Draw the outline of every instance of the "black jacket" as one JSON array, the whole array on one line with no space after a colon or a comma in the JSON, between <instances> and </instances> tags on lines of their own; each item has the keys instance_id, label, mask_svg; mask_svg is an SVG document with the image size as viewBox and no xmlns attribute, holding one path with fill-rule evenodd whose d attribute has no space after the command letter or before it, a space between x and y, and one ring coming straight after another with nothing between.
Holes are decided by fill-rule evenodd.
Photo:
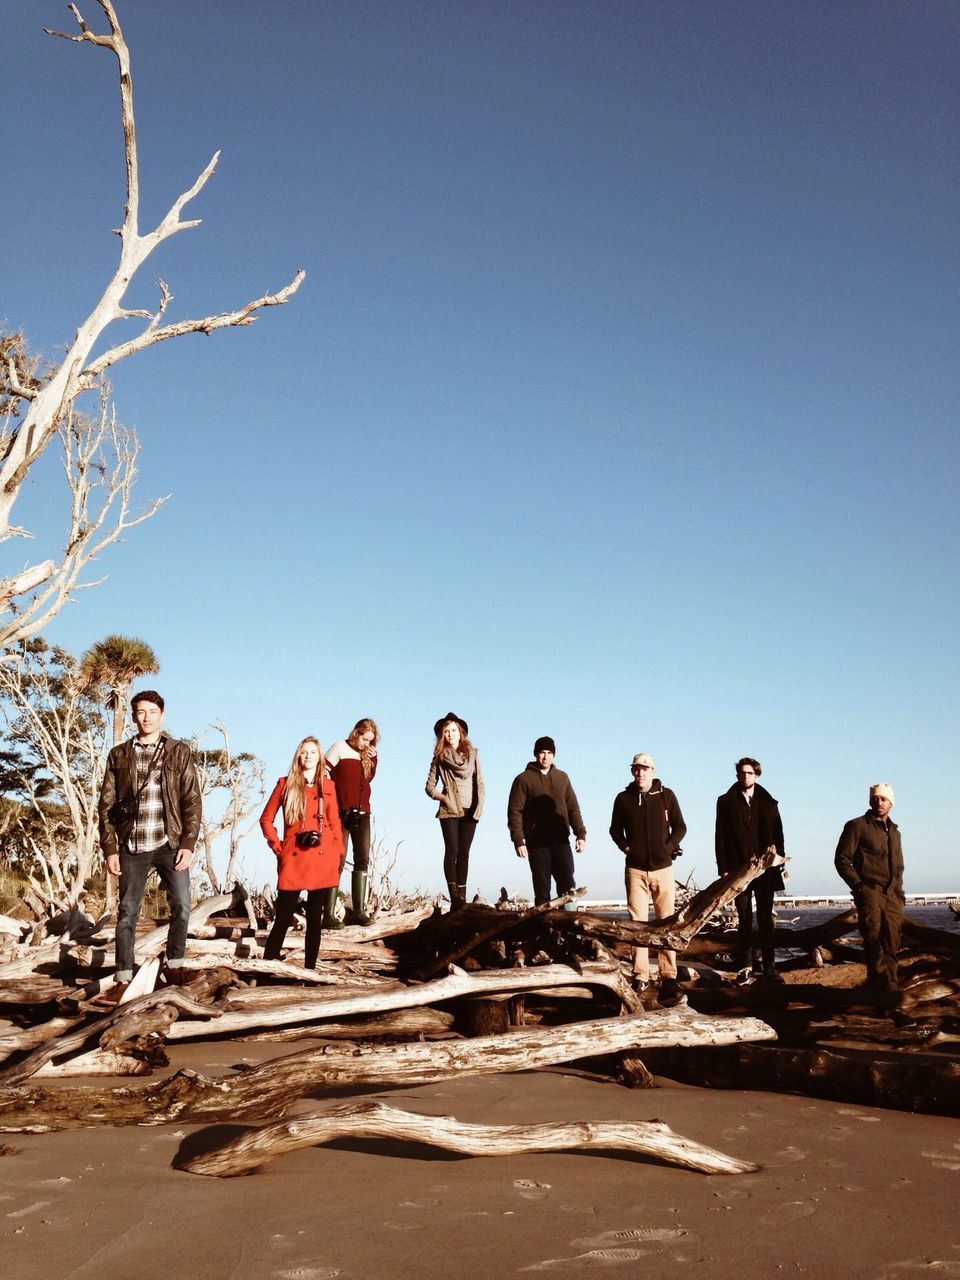
<instances>
[{"instance_id":1,"label":"black jacket","mask_svg":"<svg viewBox=\"0 0 960 1280\"><path fill-rule=\"evenodd\" d=\"M577 839L585 839L586 834L577 797L567 774L553 765L545 776L536 761L531 761L513 782L508 801L508 824L511 838L515 846L525 845L534 848L567 843L571 826Z\"/></svg>"},{"instance_id":2,"label":"black jacket","mask_svg":"<svg viewBox=\"0 0 960 1280\"><path fill-rule=\"evenodd\" d=\"M760 784L755 784L752 803L748 805L738 784L734 784L717 801L715 837L715 848L718 871L722 875L738 870L773 844L780 856L784 856L784 834L777 801ZM779 891L785 889L781 867L771 867L760 877L767 886Z\"/></svg>"},{"instance_id":3,"label":"black jacket","mask_svg":"<svg viewBox=\"0 0 960 1280\"><path fill-rule=\"evenodd\" d=\"M626 865L631 868L650 871L668 868L681 851L680 844L687 830L676 796L670 789L664 787L659 779L654 779L649 791L643 794L636 782L632 782L615 798L609 834L626 857Z\"/></svg>"},{"instance_id":4,"label":"black jacket","mask_svg":"<svg viewBox=\"0 0 960 1280\"><path fill-rule=\"evenodd\" d=\"M185 849L192 852L198 839L201 815L201 795L191 747L188 743L163 735L163 761L161 771L161 792L167 838L173 850ZM105 857L117 853L122 842L109 813L116 801L134 801L137 791L135 749L131 739L114 747L109 753L98 805L101 850Z\"/></svg>"}]
</instances>

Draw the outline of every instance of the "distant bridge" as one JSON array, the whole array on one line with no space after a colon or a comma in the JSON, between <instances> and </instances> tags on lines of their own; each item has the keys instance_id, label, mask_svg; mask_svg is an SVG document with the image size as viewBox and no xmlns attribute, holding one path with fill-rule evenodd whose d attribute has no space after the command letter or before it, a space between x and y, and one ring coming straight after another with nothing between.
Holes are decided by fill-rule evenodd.
<instances>
[{"instance_id":1,"label":"distant bridge","mask_svg":"<svg viewBox=\"0 0 960 1280\"><path fill-rule=\"evenodd\" d=\"M775 906L785 908L835 908L839 910L849 909L854 905L851 894L803 895L776 894ZM945 904L952 902L960 902L960 891L948 893L914 893L905 895L907 907ZM577 900L577 909L606 912L611 911L627 912L627 907L625 899L607 900Z\"/></svg>"}]
</instances>

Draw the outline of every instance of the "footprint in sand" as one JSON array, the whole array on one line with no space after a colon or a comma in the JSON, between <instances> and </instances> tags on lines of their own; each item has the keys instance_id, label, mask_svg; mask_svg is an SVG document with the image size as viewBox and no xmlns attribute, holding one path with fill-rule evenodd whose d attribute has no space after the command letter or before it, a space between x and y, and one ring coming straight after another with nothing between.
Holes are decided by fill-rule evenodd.
<instances>
[{"instance_id":1,"label":"footprint in sand","mask_svg":"<svg viewBox=\"0 0 960 1280\"><path fill-rule=\"evenodd\" d=\"M960 1151L956 1150L948 1152L922 1151L922 1155L933 1162L934 1167L950 1171L960 1171Z\"/></svg>"},{"instance_id":2,"label":"footprint in sand","mask_svg":"<svg viewBox=\"0 0 960 1280\"><path fill-rule=\"evenodd\" d=\"M545 1198L551 1189L551 1184L547 1184L527 1179L518 1179L514 1181L513 1185L520 1193L523 1199L537 1200Z\"/></svg>"},{"instance_id":3,"label":"footprint in sand","mask_svg":"<svg viewBox=\"0 0 960 1280\"><path fill-rule=\"evenodd\" d=\"M557 1270L575 1265L592 1264L598 1266L608 1266L635 1262L648 1255L652 1251L629 1248L613 1248L615 1249L593 1250L568 1258L547 1259L520 1269L524 1271L536 1271Z\"/></svg>"},{"instance_id":4,"label":"footprint in sand","mask_svg":"<svg viewBox=\"0 0 960 1280\"><path fill-rule=\"evenodd\" d=\"M759 1220L763 1226L774 1226L789 1221L797 1220L812 1216L817 1208L816 1204L809 1201L797 1201L777 1205L773 1211Z\"/></svg>"},{"instance_id":5,"label":"footprint in sand","mask_svg":"<svg viewBox=\"0 0 960 1280\"><path fill-rule=\"evenodd\" d=\"M611 1248L615 1250L632 1245L647 1243L660 1243L674 1241L686 1237L690 1234L684 1229L674 1228L657 1228L637 1227L603 1232L596 1236L572 1240L572 1247L586 1248L593 1251L605 1251Z\"/></svg>"},{"instance_id":6,"label":"footprint in sand","mask_svg":"<svg viewBox=\"0 0 960 1280\"><path fill-rule=\"evenodd\" d=\"M314 1266L308 1265L287 1269L276 1273L279 1280L333 1280L342 1274L341 1269L322 1264Z\"/></svg>"},{"instance_id":7,"label":"footprint in sand","mask_svg":"<svg viewBox=\"0 0 960 1280\"><path fill-rule=\"evenodd\" d=\"M888 1269L879 1274L877 1280L905 1280L905 1276L914 1271L953 1277L960 1276L960 1260L942 1260L932 1259L925 1257L900 1261L889 1265Z\"/></svg>"},{"instance_id":8,"label":"footprint in sand","mask_svg":"<svg viewBox=\"0 0 960 1280\"><path fill-rule=\"evenodd\" d=\"M839 1109L838 1114L850 1116L863 1122L876 1123L880 1122L879 1116L865 1114L853 1109Z\"/></svg>"},{"instance_id":9,"label":"footprint in sand","mask_svg":"<svg viewBox=\"0 0 960 1280\"><path fill-rule=\"evenodd\" d=\"M771 1158L766 1162L769 1167L777 1163L782 1164L786 1164L798 1162L807 1158L808 1152L799 1148L793 1146L789 1146L773 1154Z\"/></svg>"}]
</instances>

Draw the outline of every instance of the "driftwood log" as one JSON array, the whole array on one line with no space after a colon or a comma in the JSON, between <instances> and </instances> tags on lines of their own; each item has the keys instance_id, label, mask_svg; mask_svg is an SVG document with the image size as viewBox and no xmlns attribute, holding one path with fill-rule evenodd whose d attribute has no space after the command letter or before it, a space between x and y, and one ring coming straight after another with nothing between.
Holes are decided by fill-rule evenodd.
<instances>
[{"instance_id":1,"label":"driftwood log","mask_svg":"<svg viewBox=\"0 0 960 1280\"><path fill-rule=\"evenodd\" d=\"M354 1040L401 1038L446 1038L455 1034L452 1030L454 1017L452 1013L425 1007L398 1010L360 1020L345 1022L324 1022L322 1026L282 1028L252 1033L235 1037L239 1042L291 1042L304 1039L317 1040Z\"/></svg>"},{"instance_id":2,"label":"driftwood log","mask_svg":"<svg viewBox=\"0 0 960 1280\"><path fill-rule=\"evenodd\" d=\"M561 965L546 965L535 968L482 971L470 974L455 968L448 977L418 986L405 986L392 991L370 992L354 995L323 991L305 992L301 1001L277 1007L249 1008L242 996L239 1003L245 1007L233 1011L230 999L224 1002L215 1033L226 1034L250 1030L256 1025L263 1027L354 1016L359 1013L378 1012L436 1003L463 996L478 996L498 992L518 993L522 991L571 984L571 969ZM628 1004L636 1002L618 967L597 963L583 965L582 981L609 988ZM181 1019L170 1029L169 1040L192 1039L210 1035L210 1027Z\"/></svg>"},{"instance_id":3,"label":"driftwood log","mask_svg":"<svg viewBox=\"0 0 960 1280\"><path fill-rule=\"evenodd\" d=\"M64 1086L49 1090L34 1084L0 1089L0 1131L48 1131L56 1129L128 1124L152 1125L173 1122L233 1122L244 1119L279 1118L293 1102L317 1090L344 1087L412 1085L456 1077L514 1071L564 1064L587 1056L671 1045L719 1045L746 1040L768 1040L776 1035L766 1024L754 1019L709 1020L679 1009L579 1023L560 1028L520 1028L506 1035L470 1040L376 1046L329 1046L267 1061L235 1078L210 1078L184 1070L166 1080L137 1089L124 1086L92 1093L89 1089Z\"/></svg>"},{"instance_id":4,"label":"driftwood log","mask_svg":"<svg viewBox=\"0 0 960 1280\"><path fill-rule=\"evenodd\" d=\"M503 1126L466 1124L449 1117L425 1116L395 1109L375 1100L331 1108L267 1126L241 1136L217 1149L179 1164L183 1171L209 1176L227 1177L246 1174L279 1155L344 1138L385 1137L430 1145L472 1156L503 1156L567 1150L622 1150L655 1158L668 1164L708 1174L731 1174L757 1171L758 1167L677 1135L660 1121L628 1123L588 1122Z\"/></svg>"},{"instance_id":5,"label":"driftwood log","mask_svg":"<svg viewBox=\"0 0 960 1280\"><path fill-rule=\"evenodd\" d=\"M650 946L682 952L716 912L742 892L754 879L779 861L773 854L763 854L735 872L728 873L694 896L674 915L651 923L615 920L589 912L569 913L551 910L545 918L557 928L572 927L582 934L608 941L615 940L637 946Z\"/></svg>"}]
</instances>

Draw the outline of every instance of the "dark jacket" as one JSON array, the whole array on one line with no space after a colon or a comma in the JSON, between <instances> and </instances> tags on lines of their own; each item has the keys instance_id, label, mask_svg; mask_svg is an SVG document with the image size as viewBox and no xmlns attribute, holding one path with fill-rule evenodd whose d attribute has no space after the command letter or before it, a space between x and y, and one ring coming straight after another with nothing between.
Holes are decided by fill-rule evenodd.
<instances>
[{"instance_id":1,"label":"dark jacket","mask_svg":"<svg viewBox=\"0 0 960 1280\"><path fill-rule=\"evenodd\" d=\"M784 834L777 801L764 787L755 783L752 803L748 805L739 785L735 783L717 800L715 838L715 849L718 872L723 875L740 869L772 845L776 847L778 854L784 856ZM782 891L785 887L781 867L772 867L751 883L751 887L760 881L775 891Z\"/></svg>"},{"instance_id":2,"label":"dark jacket","mask_svg":"<svg viewBox=\"0 0 960 1280\"><path fill-rule=\"evenodd\" d=\"M634 780L614 800L610 831L613 841L626 856L626 866L648 871L665 869L681 853L680 844L687 830L676 796L670 789L664 787L659 779L654 779L649 791L644 794Z\"/></svg>"},{"instance_id":3,"label":"dark jacket","mask_svg":"<svg viewBox=\"0 0 960 1280\"><path fill-rule=\"evenodd\" d=\"M161 769L161 791L166 833L170 846L175 850L183 849L192 852L198 839L201 815L201 795L191 747L188 743L163 734L163 761ZM105 857L118 853L123 843L110 816L111 809L118 800L133 802L137 793L137 785L134 740L130 739L114 747L109 753L98 805L101 849Z\"/></svg>"},{"instance_id":4,"label":"dark jacket","mask_svg":"<svg viewBox=\"0 0 960 1280\"><path fill-rule=\"evenodd\" d=\"M835 866L841 877L855 893L864 884L875 886L889 890L903 897L903 858L900 832L897 824L888 818L886 825L869 810L862 816L848 821L843 828L835 855Z\"/></svg>"},{"instance_id":5,"label":"dark jacket","mask_svg":"<svg viewBox=\"0 0 960 1280\"><path fill-rule=\"evenodd\" d=\"M586 833L576 795L567 774L553 765L545 776L536 761L532 761L514 780L508 799L508 824L511 838L515 846L525 845L534 848L567 843L571 826L577 839L585 839Z\"/></svg>"}]
</instances>

